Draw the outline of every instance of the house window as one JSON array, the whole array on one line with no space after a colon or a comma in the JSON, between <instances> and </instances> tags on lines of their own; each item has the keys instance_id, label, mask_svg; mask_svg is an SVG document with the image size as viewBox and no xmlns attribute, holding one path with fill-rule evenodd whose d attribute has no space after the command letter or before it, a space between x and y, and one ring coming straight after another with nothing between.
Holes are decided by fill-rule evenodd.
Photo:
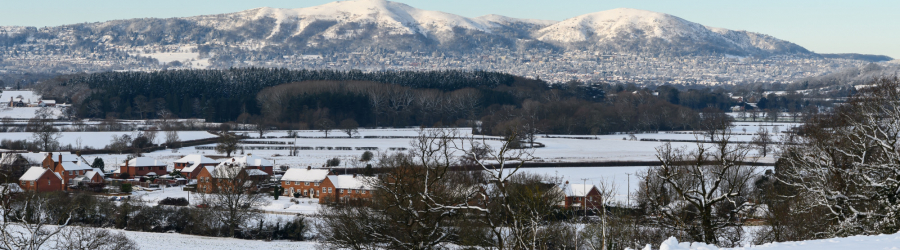
<instances>
[{"instance_id":1,"label":"house window","mask_svg":"<svg viewBox=\"0 0 900 250\"><path fill-rule=\"evenodd\" d=\"M338 192L341 194L345 193L343 191L345 190L341 189L338 189Z\"/></svg>"},{"instance_id":2,"label":"house window","mask_svg":"<svg viewBox=\"0 0 900 250\"><path fill-rule=\"evenodd\" d=\"M360 190L356 190L356 193L359 194L360 192Z\"/></svg>"},{"instance_id":3,"label":"house window","mask_svg":"<svg viewBox=\"0 0 900 250\"><path fill-rule=\"evenodd\" d=\"M329 187L328 189L328 193L333 193L333 189Z\"/></svg>"},{"instance_id":4,"label":"house window","mask_svg":"<svg viewBox=\"0 0 900 250\"><path fill-rule=\"evenodd\" d=\"M305 184L304 182L305 186L309 186L309 182L305 182Z\"/></svg>"},{"instance_id":5,"label":"house window","mask_svg":"<svg viewBox=\"0 0 900 250\"><path fill-rule=\"evenodd\" d=\"M322 193L327 193L327 191L325 190L327 190L324 186L322 189Z\"/></svg>"},{"instance_id":6,"label":"house window","mask_svg":"<svg viewBox=\"0 0 900 250\"><path fill-rule=\"evenodd\" d=\"M319 186L321 184L319 182L315 182L314 184L315 186Z\"/></svg>"}]
</instances>

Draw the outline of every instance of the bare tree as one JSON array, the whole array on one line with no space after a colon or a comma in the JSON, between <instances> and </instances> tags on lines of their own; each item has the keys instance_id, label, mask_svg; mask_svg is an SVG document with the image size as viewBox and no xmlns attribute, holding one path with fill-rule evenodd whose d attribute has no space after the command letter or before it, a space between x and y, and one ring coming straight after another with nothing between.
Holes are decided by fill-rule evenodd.
<instances>
[{"instance_id":1,"label":"bare tree","mask_svg":"<svg viewBox=\"0 0 900 250\"><path fill-rule=\"evenodd\" d=\"M119 136L114 134L111 138L110 144L106 146L109 149L115 151L120 154L126 149L129 147L129 143L133 142L132 141L131 136L126 134L124 135Z\"/></svg>"},{"instance_id":2,"label":"bare tree","mask_svg":"<svg viewBox=\"0 0 900 250\"><path fill-rule=\"evenodd\" d=\"M608 213L606 206L612 202L617 192L614 181L602 181L595 185L600 193L599 208L592 208L592 212L600 216L600 223L591 223L585 226L585 230L581 234L586 246L590 249L601 250L606 250L610 246L612 242L617 241L609 237L610 226L609 219L610 215Z\"/></svg>"},{"instance_id":3,"label":"bare tree","mask_svg":"<svg viewBox=\"0 0 900 250\"><path fill-rule=\"evenodd\" d=\"M6 188L2 191L7 192L0 197L2 211L5 218L0 219L0 249L5 250L39 250L48 243L52 241L55 236L64 230L69 226L71 211L62 218L58 218L53 211L53 206L48 198L37 193L27 193L23 199L19 201L14 201L10 199L2 199L9 196L10 189Z\"/></svg>"},{"instance_id":4,"label":"bare tree","mask_svg":"<svg viewBox=\"0 0 900 250\"><path fill-rule=\"evenodd\" d=\"M358 134L358 129L359 125L355 120L351 119L346 119L340 122L340 130L349 135L347 136L352 138L353 134Z\"/></svg>"},{"instance_id":5,"label":"bare tree","mask_svg":"<svg viewBox=\"0 0 900 250\"><path fill-rule=\"evenodd\" d=\"M546 243L548 239L541 236L550 227L555 226L546 220L549 215L553 213L557 203L562 202L563 196L559 189L549 188L561 185L560 180L547 177L519 174L518 171L525 163L533 160L533 149L521 149L514 147L515 141L518 136L518 130L512 130L506 140L498 147L490 147L482 136L480 142L474 138L470 138L466 147L471 150L464 150L466 158L483 172L487 187L481 188L473 195L475 204L479 204L478 208L473 210L478 215L478 219L487 229L492 239L492 245L499 249L534 249Z\"/></svg>"},{"instance_id":6,"label":"bare tree","mask_svg":"<svg viewBox=\"0 0 900 250\"><path fill-rule=\"evenodd\" d=\"M330 131L334 129L335 125L333 121L327 118L321 118L316 122L316 126L317 126L319 130L325 133L325 137L327 138Z\"/></svg>"},{"instance_id":7,"label":"bare tree","mask_svg":"<svg viewBox=\"0 0 900 250\"><path fill-rule=\"evenodd\" d=\"M105 229L82 226L72 226L66 228L57 234L51 248L55 250L109 250L126 250L139 249L136 243L128 238L124 233L114 233Z\"/></svg>"},{"instance_id":8,"label":"bare tree","mask_svg":"<svg viewBox=\"0 0 900 250\"><path fill-rule=\"evenodd\" d=\"M465 181L461 181L465 176L464 172L448 171L456 162L453 132L448 130L422 130L418 138L411 142L413 149L407 154L382 155L378 165L384 172L367 183L374 189L372 200L365 206L356 206L340 208L323 207L320 213L325 218L322 230L326 244L336 247L359 249L368 249L374 247L390 249L439 249L454 241L457 236L454 226L456 219L469 209L466 203L467 195L470 191Z\"/></svg>"},{"instance_id":9,"label":"bare tree","mask_svg":"<svg viewBox=\"0 0 900 250\"><path fill-rule=\"evenodd\" d=\"M215 148L216 152L221 153L226 153L226 157L230 157L230 155L238 149L239 141L240 140L239 136L234 134L230 132L223 132L219 137L219 142Z\"/></svg>"},{"instance_id":10,"label":"bare tree","mask_svg":"<svg viewBox=\"0 0 900 250\"><path fill-rule=\"evenodd\" d=\"M268 133L270 131L270 127L268 122L264 118L260 117L256 117L253 121L254 121L253 125L253 129L259 134L259 138L263 138L264 134Z\"/></svg>"},{"instance_id":11,"label":"bare tree","mask_svg":"<svg viewBox=\"0 0 900 250\"><path fill-rule=\"evenodd\" d=\"M176 130L169 130L165 132L166 139L165 137L165 143L171 147L172 147L176 146L174 145L180 142L180 139Z\"/></svg>"},{"instance_id":12,"label":"bare tree","mask_svg":"<svg viewBox=\"0 0 900 250\"><path fill-rule=\"evenodd\" d=\"M35 118L30 120L29 121L28 125L32 133L32 137L34 141L41 145L42 149L46 151L54 151L59 144L58 139L64 136L62 134L58 129L53 126L52 122L47 119Z\"/></svg>"},{"instance_id":13,"label":"bare tree","mask_svg":"<svg viewBox=\"0 0 900 250\"><path fill-rule=\"evenodd\" d=\"M644 180L641 185L640 195L641 203L649 209L649 213L659 215L656 225L681 232L681 236L693 241L704 242L710 244L729 245L738 244L742 225L737 214L751 204L746 201L749 190L749 184L756 176L755 167L745 164L749 150L745 145L735 145L730 142L730 131L727 127L714 132L708 139L713 142L712 148L699 142L692 151L688 147L674 148L668 143L657 148L657 157L662 164L650 168L643 176Z\"/></svg>"},{"instance_id":14,"label":"bare tree","mask_svg":"<svg viewBox=\"0 0 900 250\"><path fill-rule=\"evenodd\" d=\"M156 139L159 131L158 130L156 127L150 127L143 132L143 136L147 139L150 144L156 144Z\"/></svg>"},{"instance_id":15,"label":"bare tree","mask_svg":"<svg viewBox=\"0 0 900 250\"><path fill-rule=\"evenodd\" d=\"M810 117L796 141L799 145L785 145L782 156L782 164L778 170L779 179L798 191L792 198L803 206L791 207L796 211L813 214L820 219L817 223L827 225L826 230L815 232L818 237L828 237L864 234L895 233L900 226L900 200L893 198L900 196L900 106L897 102L900 98L900 79L895 77L877 79L872 87L863 89L831 114L823 114Z\"/></svg>"},{"instance_id":16,"label":"bare tree","mask_svg":"<svg viewBox=\"0 0 900 250\"><path fill-rule=\"evenodd\" d=\"M772 146L775 142L772 136L769 131L766 127L760 126L759 129L754 136L750 142L756 147L758 151L763 157L767 156L767 153L771 150Z\"/></svg>"},{"instance_id":17,"label":"bare tree","mask_svg":"<svg viewBox=\"0 0 900 250\"><path fill-rule=\"evenodd\" d=\"M212 209L206 210L215 215L211 218L217 218L219 223L230 230L225 234L232 236L234 232L250 220L262 215L257 209L268 204L265 193L256 192L261 181L258 176L254 176L248 173L242 164L225 164L217 167L212 174L211 185L211 193L200 193L200 199L203 204L206 204Z\"/></svg>"}]
</instances>

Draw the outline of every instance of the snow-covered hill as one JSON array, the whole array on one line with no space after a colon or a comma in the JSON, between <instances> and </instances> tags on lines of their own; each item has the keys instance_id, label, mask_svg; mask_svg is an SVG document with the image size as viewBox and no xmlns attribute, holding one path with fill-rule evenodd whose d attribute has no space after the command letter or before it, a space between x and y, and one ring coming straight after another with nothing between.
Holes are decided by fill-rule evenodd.
<instances>
[{"instance_id":1,"label":"snow-covered hill","mask_svg":"<svg viewBox=\"0 0 900 250\"><path fill-rule=\"evenodd\" d=\"M236 49L258 51L302 51L306 53L321 51L355 52L364 50L413 51L434 51L464 53L495 48L522 49L540 48L559 49L594 50L621 52L657 52L671 54L730 54L734 55L813 54L800 46L762 34L709 27L667 14L635 9L616 9L582 15L559 22L553 21L515 18L497 15L489 15L471 18L438 11L417 9L406 4L382 0L350 0L297 9L259 8L234 13L178 18L157 19L151 18L122 20L57 27L41 30L63 42L87 40L99 44L114 44L120 46L187 45L207 45L213 47L200 47L200 54L205 55L203 49L217 49L231 53Z\"/></svg>"},{"instance_id":2,"label":"snow-covered hill","mask_svg":"<svg viewBox=\"0 0 900 250\"><path fill-rule=\"evenodd\" d=\"M270 32L265 39L274 39L280 34L288 37L318 35L328 39L352 39L372 33L380 33L386 35L418 35L439 40L448 40L454 33L454 29L462 29L489 33L495 29L523 23L535 26L544 26L554 23L554 21L523 19L492 15L475 18L469 18L444 12L418 9L402 3L379 0L352 0L334 2L312 7L293 9L281 9L265 7L230 14L203 16L184 18L186 20L196 21L200 25L222 30L235 29L253 22L266 22ZM318 24L328 23L327 27L314 26Z\"/></svg>"},{"instance_id":3,"label":"snow-covered hill","mask_svg":"<svg viewBox=\"0 0 900 250\"><path fill-rule=\"evenodd\" d=\"M742 55L764 53L811 53L805 49L795 44L762 34L709 27L668 14L636 9L620 8L577 16L535 31L535 37L540 40L572 47L598 47L616 50L642 49L675 50L687 48L687 52L714 52Z\"/></svg>"}]
</instances>

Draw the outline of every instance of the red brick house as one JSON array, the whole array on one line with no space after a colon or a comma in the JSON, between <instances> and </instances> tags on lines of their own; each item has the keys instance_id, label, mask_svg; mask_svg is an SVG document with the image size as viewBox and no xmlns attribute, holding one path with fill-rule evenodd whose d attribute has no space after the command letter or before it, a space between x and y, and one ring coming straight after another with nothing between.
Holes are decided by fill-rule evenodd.
<instances>
[{"instance_id":1,"label":"red brick house","mask_svg":"<svg viewBox=\"0 0 900 250\"><path fill-rule=\"evenodd\" d=\"M57 173L41 167L31 167L19 180L19 186L25 190L37 192L42 192L63 191L63 180Z\"/></svg>"},{"instance_id":2,"label":"red brick house","mask_svg":"<svg viewBox=\"0 0 900 250\"><path fill-rule=\"evenodd\" d=\"M319 197L321 184L331 172L330 170L322 169L312 169L310 166L304 169L300 168L292 168L286 171L280 181L281 187L285 189L283 195L288 196L293 196L294 193L299 193L303 197L315 198Z\"/></svg>"},{"instance_id":3,"label":"red brick house","mask_svg":"<svg viewBox=\"0 0 900 250\"><path fill-rule=\"evenodd\" d=\"M48 161L54 165L49 169L53 172L57 173L61 177L63 181L63 186L67 187L73 184L73 179L88 172L93 170L90 166L86 164L82 164L80 161L76 161L76 164L63 158L64 154L57 154L58 161L54 162L52 160ZM46 159L44 163L49 163Z\"/></svg>"},{"instance_id":4,"label":"red brick house","mask_svg":"<svg viewBox=\"0 0 900 250\"><path fill-rule=\"evenodd\" d=\"M183 176L187 179L195 179L200 172L203 167L211 166L215 166L221 163L210 158L200 155L193 154L185 156L178 160L174 161L174 169L180 171Z\"/></svg>"},{"instance_id":5,"label":"red brick house","mask_svg":"<svg viewBox=\"0 0 900 250\"><path fill-rule=\"evenodd\" d=\"M567 208L585 208L589 209L598 208L601 206L601 195L596 186L588 184L570 184L567 180L563 187L563 190L565 194L564 207Z\"/></svg>"},{"instance_id":6,"label":"red brick house","mask_svg":"<svg viewBox=\"0 0 900 250\"><path fill-rule=\"evenodd\" d=\"M208 193L214 193L219 191L224 188L229 188L235 185L244 185L245 190L249 192L257 190L257 184L264 182L270 175L257 169L251 169L241 168L236 165L227 164L225 162L215 167L203 167L197 177L197 192Z\"/></svg>"},{"instance_id":7,"label":"red brick house","mask_svg":"<svg viewBox=\"0 0 900 250\"><path fill-rule=\"evenodd\" d=\"M159 176L167 174L167 167L165 163L148 157L138 157L127 161L120 165L120 169L114 173L121 175L122 174L127 174L129 178L133 178L137 176Z\"/></svg>"},{"instance_id":8,"label":"red brick house","mask_svg":"<svg viewBox=\"0 0 900 250\"><path fill-rule=\"evenodd\" d=\"M346 202L351 200L366 199L371 198L374 190L370 185L373 180L374 182L374 177L370 177L353 175L329 175L322 183L320 190L319 202L320 204L337 202Z\"/></svg>"}]
</instances>

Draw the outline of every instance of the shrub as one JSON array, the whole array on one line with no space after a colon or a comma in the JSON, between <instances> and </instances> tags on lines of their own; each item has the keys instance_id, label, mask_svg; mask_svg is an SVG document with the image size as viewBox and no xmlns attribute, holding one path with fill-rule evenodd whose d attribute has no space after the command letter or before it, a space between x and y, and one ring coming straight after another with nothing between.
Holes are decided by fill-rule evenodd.
<instances>
[{"instance_id":1,"label":"shrub","mask_svg":"<svg viewBox=\"0 0 900 250\"><path fill-rule=\"evenodd\" d=\"M120 188L120 191L126 193L131 193L133 191L132 184L130 184L124 183L126 184L122 184Z\"/></svg>"},{"instance_id":2,"label":"shrub","mask_svg":"<svg viewBox=\"0 0 900 250\"><path fill-rule=\"evenodd\" d=\"M164 205L181 206L185 206L189 205L189 203L187 199L182 197L176 197L178 198L172 197L168 197L158 202L159 205Z\"/></svg>"}]
</instances>

